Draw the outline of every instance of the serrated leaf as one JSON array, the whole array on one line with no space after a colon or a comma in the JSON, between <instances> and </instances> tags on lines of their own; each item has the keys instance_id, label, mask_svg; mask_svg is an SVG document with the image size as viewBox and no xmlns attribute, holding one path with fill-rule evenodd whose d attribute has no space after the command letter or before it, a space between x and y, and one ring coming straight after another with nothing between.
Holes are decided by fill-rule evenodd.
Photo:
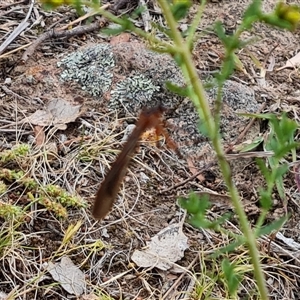
<instances>
[{"instance_id":1,"label":"serrated leaf","mask_svg":"<svg viewBox=\"0 0 300 300\"><path fill-rule=\"evenodd\" d=\"M179 199L179 203L182 208L186 209L188 213L193 214L195 214L200 215L198 214L204 215L209 207L210 207L209 196L206 194L200 196L195 193L190 193L192 194L189 194L188 198L181 198Z\"/></svg>"},{"instance_id":2,"label":"serrated leaf","mask_svg":"<svg viewBox=\"0 0 300 300\"><path fill-rule=\"evenodd\" d=\"M269 169L266 167L265 162L263 159L259 158L256 159L256 164L257 164L262 174L268 182L269 181L271 180L271 175Z\"/></svg>"},{"instance_id":3,"label":"serrated leaf","mask_svg":"<svg viewBox=\"0 0 300 300\"><path fill-rule=\"evenodd\" d=\"M235 268L235 264L231 263L228 259L224 259L222 262L222 268L227 284L230 296L234 296L236 293L241 280L241 276L239 275L238 274Z\"/></svg>"},{"instance_id":4,"label":"serrated leaf","mask_svg":"<svg viewBox=\"0 0 300 300\"><path fill-rule=\"evenodd\" d=\"M260 228L256 231L256 237L259 237L263 235L267 235L273 232L274 231L278 231L288 219L288 216L284 216L272 222L272 223L267 225Z\"/></svg>"},{"instance_id":5,"label":"serrated leaf","mask_svg":"<svg viewBox=\"0 0 300 300\"><path fill-rule=\"evenodd\" d=\"M214 258L216 258L222 254L227 253L229 253L237 250L237 248L245 242L245 238L241 236L240 236L233 242L232 242L224 247L221 248L214 252L211 256Z\"/></svg>"},{"instance_id":6,"label":"serrated leaf","mask_svg":"<svg viewBox=\"0 0 300 300\"><path fill-rule=\"evenodd\" d=\"M184 209L186 209L188 214L197 214L200 209L200 203L199 198L194 196L196 194L192 194L187 198L180 197L178 200L179 205Z\"/></svg>"},{"instance_id":7,"label":"serrated leaf","mask_svg":"<svg viewBox=\"0 0 300 300\"><path fill-rule=\"evenodd\" d=\"M260 0L254 0L256 1L252 1L252 2L248 7L244 13L243 19L252 17L254 16L258 16L261 12L261 7L262 1Z\"/></svg>"},{"instance_id":8,"label":"serrated leaf","mask_svg":"<svg viewBox=\"0 0 300 300\"><path fill-rule=\"evenodd\" d=\"M275 173L275 180L277 180L281 178L285 175L289 168L288 164L284 164L280 165L280 166L276 168Z\"/></svg>"},{"instance_id":9,"label":"serrated leaf","mask_svg":"<svg viewBox=\"0 0 300 300\"><path fill-rule=\"evenodd\" d=\"M259 191L260 198L259 196L259 201L260 205L263 209L267 211L268 210L272 207L273 201L272 203L271 195L267 190L261 189Z\"/></svg>"},{"instance_id":10,"label":"serrated leaf","mask_svg":"<svg viewBox=\"0 0 300 300\"><path fill-rule=\"evenodd\" d=\"M179 1L173 5L172 4L171 11L176 21L178 21L184 18L188 13L189 9L191 5L190 1L186 0L182 1Z\"/></svg>"},{"instance_id":11,"label":"serrated leaf","mask_svg":"<svg viewBox=\"0 0 300 300\"><path fill-rule=\"evenodd\" d=\"M188 222L194 227L197 228L201 228L206 229L211 228L211 222L208 220L202 215L193 215L188 218Z\"/></svg>"}]
</instances>

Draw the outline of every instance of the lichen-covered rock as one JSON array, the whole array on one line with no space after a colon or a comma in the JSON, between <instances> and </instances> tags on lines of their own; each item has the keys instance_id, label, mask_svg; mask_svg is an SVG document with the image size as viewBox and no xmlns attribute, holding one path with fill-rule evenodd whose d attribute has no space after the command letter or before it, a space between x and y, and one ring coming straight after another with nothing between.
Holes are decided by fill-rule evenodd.
<instances>
[{"instance_id":1,"label":"lichen-covered rock","mask_svg":"<svg viewBox=\"0 0 300 300\"><path fill-rule=\"evenodd\" d=\"M61 79L65 81L75 81L85 90L93 96L101 96L108 91L112 83L113 73L115 67L115 63L110 46L105 44L98 45L74 52L70 54L58 62L58 66L64 68L64 69L60 75Z\"/></svg>"},{"instance_id":2,"label":"lichen-covered rock","mask_svg":"<svg viewBox=\"0 0 300 300\"><path fill-rule=\"evenodd\" d=\"M105 44L90 45L63 58L58 64L62 69L60 78L65 81L75 81L87 92L102 101L111 110L117 110L122 116L137 116L142 107L153 107L160 104L169 110L166 115L172 136L184 153L193 156L197 159L203 155L203 149L208 149L208 157L213 153L206 138L199 133L199 120L197 112L189 99L185 99L169 91L166 87L166 82L168 81L179 86L184 86L184 80L181 72L171 57L165 54L159 54L147 49L139 43L120 43L115 45ZM225 142L231 142L235 140L246 125L247 120L243 117L237 115L236 112L255 112L259 109L252 89L239 83L227 80L223 89L223 104L221 116L221 135ZM212 88L206 93L211 106L213 108L218 88Z\"/></svg>"},{"instance_id":3,"label":"lichen-covered rock","mask_svg":"<svg viewBox=\"0 0 300 300\"><path fill-rule=\"evenodd\" d=\"M181 72L172 59L168 56L163 54L159 54L149 50L137 43L120 43L115 45L103 44L91 45L68 55L57 64L63 69L60 76L63 81L74 81L78 83L82 89L94 96L99 97L99 102L103 98L108 101L108 106L111 110L115 109L128 116L136 116L139 110L144 107L152 107L161 103L167 108L172 108L176 106L181 97L175 95L167 90L166 85L167 81L182 86L184 82Z\"/></svg>"},{"instance_id":4,"label":"lichen-covered rock","mask_svg":"<svg viewBox=\"0 0 300 300\"><path fill-rule=\"evenodd\" d=\"M255 98L254 91L250 88L234 81L228 80L224 85L223 89L220 133L224 140L231 143L242 131L248 122L247 118L238 115L237 113L244 113L242 112L254 113L258 111L259 106ZM184 144L191 149L193 146L205 143L207 139L199 133L199 128L203 121L199 120L197 112L195 108L189 100L185 99L177 109L169 120L169 122L173 124L174 132L181 135L177 139L185 140ZM211 108L213 109L215 100L217 95L217 88L212 88L206 91L206 92ZM252 130L258 130L255 126ZM175 126L178 129L175 131Z\"/></svg>"}]
</instances>

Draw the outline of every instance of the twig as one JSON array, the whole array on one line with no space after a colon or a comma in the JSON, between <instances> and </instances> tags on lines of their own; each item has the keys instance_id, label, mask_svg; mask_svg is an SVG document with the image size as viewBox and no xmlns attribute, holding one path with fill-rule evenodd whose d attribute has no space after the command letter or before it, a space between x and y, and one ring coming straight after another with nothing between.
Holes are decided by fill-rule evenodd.
<instances>
[{"instance_id":1,"label":"twig","mask_svg":"<svg viewBox=\"0 0 300 300\"><path fill-rule=\"evenodd\" d=\"M0 5L0 8L3 9L8 8L6 7L11 7L12 4L3 4L5 5ZM25 0L20 0L22 1L15 2L14 5L22 4L23 3L27 1Z\"/></svg>"},{"instance_id":2,"label":"twig","mask_svg":"<svg viewBox=\"0 0 300 300\"><path fill-rule=\"evenodd\" d=\"M262 64L263 68L266 69L266 65L271 55L275 50L278 46L279 44L280 43L276 43L275 45L269 52L265 58Z\"/></svg>"},{"instance_id":3,"label":"twig","mask_svg":"<svg viewBox=\"0 0 300 300\"><path fill-rule=\"evenodd\" d=\"M204 167L200 169L200 171L195 174L194 175L179 183L159 192L159 194L163 194L179 187L194 179L199 176L199 175L213 166L216 165L216 162L209 162L209 163L204 166Z\"/></svg>"},{"instance_id":4,"label":"twig","mask_svg":"<svg viewBox=\"0 0 300 300\"><path fill-rule=\"evenodd\" d=\"M7 11L2 12L0 15L1 18L4 16L9 14L15 11L19 11L20 9L20 7L15 7Z\"/></svg>"},{"instance_id":5,"label":"twig","mask_svg":"<svg viewBox=\"0 0 300 300\"><path fill-rule=\"evenodd\" d=\"M22 57L23 64L27 61L30 56L32 56L36 48L44 41L51 38L57 38L68 37L85 34L85 33L97 30L103 27L106 23L106 22L102 17L101 19L92 24L74 28L74 29L64 31L58 30L53 30L46 32L39 37L34 43L32 43L24 53Z\"/></svg>"},{"instance_id":6,"label":"twig","mask_svg":"<svg viewBox=\"0 0 300 300\"><path fill-rule=\"evenodd\" d=\"M129 0L117 0L119 1L115 1L113 8L114 11L117 11L122 8L125 7L126 4L127 8L130 3L131 5L131 1ZM137 2L136 5L137 3L138 5L138 0L136 0L132 2Z\"/></svg>"},{"instance_id":7,"label":"twig","mask_svg":"<svg viewBox=\"0 0 300 300\"><path fill-rule=\"evenodd\" d=\"M30 46L33 43L29 43L25 45L23 45L17 48L5 53L1 55L0 54L0 59L2 59L9 56L14 53L18 52L18 51L26 48Z\"/></svg>"},{"instance_id":8,"label":"twig","mask_svg":"<svg viewBox=\"0 0 300 300\"><path fill-rule=\"evenodd\" d=\"M25 18L19 25L2 44L0 47L0 54L2 54L11 42L15 40L15 38L21 34L21 33L31 24L27 22L28 18L29 18L33 8L34 2L34 0L31 0L31 4L27 14Z\"/></svg>"},{"instance_id":9,"label":"twig","mask_svg":"<svg viewBox=\"0 0 300 300\"><path fill-rule=\"evenodd\" d=\"M24 100L29 104L31 104L31 101L28 99L21 96L10 90L7 86L3 85L1 87L3 90L7 95L11 95L19 99Z\"/></svg>"},{"instance_id":10,"label":"twig","mask_svg":"<svg viewBox=\"0 0 300 300\"><path fill-rule=\"evenodd\" d=\"M64 26L58 29L59 30L63 30L67 29L72 26L84 20L97 14L98 14L98 10L91 10L91 11L75 20ZM107 9L110 5L111 4L108 4L101 6L100 10L101 9Z\"/></svg>"}]
</instances>

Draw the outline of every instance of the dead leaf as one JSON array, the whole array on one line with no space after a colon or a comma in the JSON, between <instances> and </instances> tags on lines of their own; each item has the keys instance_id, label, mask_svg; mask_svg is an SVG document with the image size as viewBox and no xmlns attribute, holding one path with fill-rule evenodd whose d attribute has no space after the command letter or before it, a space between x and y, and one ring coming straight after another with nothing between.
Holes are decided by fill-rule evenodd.
<instances>
[{"instance_id":1,"label":"dead leaf","mask_svg":"<svg viewBox=\"0 0 300 300\"><path fill-rule=\"evenodd\" d=\"M135 250L131 258L134 262L136 264L140 267L148 268L149 267L154 267L158 268L162 270L168 270L173 267L175 262L179 260L184 256L184 252L188 247L188 238L183 234L182 229L182 223L171 225L161 231L151 239L151 241L146 249L141 251L139 250Z\"/></svg>"},{"instance_id":2,"label":"dead leaf","mask_svg":"<svg viewBox=\"0 0 300 300\"><path fill-rule=\"evenodd\" d=\"M187 157L187 161L188 167L193 176L199 172L197 168L195 166L191 158ZM201 182L203 182L205 179L203 175L201 174L199 174L196 178Z\"/></svg>"},{"instance_id":3,"label":"dead leaf","mask_svg":"<svg viewBox=\"0 0 300 300\"><path fill-rule=\"evenodd\" d=\"M279 71L286 68L294 68L298 66L299 64L300 66L300 52L293 57L287 60L286 65L275 70L278 71Z\"/></svg>"},{"instance_id":4,"label":"dead leaf","mask_svg":"<svg viewBox=\"0 0 300 300\"><path fill-rule=\"evenodd\" d=\"M72 106L69 102L62 99L54 99L50 101L49 102L47 106L47 109L52 115L54 119L53 120L54 125L60 129L62 129L57 126L61 126L64 127L66 123L67 124L76 120L80 115L80 111L81 105Z\"/></svg>"},{"instance_id":5,"label":"dead leaf","mask_svg":"<svg viewBox=\"0 0 300 300\"><path fill-rule=\"evenodd\" d=\"M51 113L43 110L38 110L35 112L29 117L25 119L25 122L31 123L31 124L44 127L48 126L52 124L52 117Z\"/></svg>"},{"instance_id":6,"label":"dead leaf","mask_svg":"<svg viewBox=\"0 0 300 300\"><path fill-rule=\"evenodd\" d=\"M85 292L86 288L85 275L78 267L74 265L70 258L64 255L59 263L55 263L49 262L48 268L48 272L52 275L53 279L60 283L63 289L64 289L69 293L74 295L79 296Z\"/></svg>"},{"instance_id":7,"label":"dead leaf","mask_svg":"<svg viewBox=\"0 0 300 300\"><path fill-rule=\"evenodd\" d=\"M25 122L31 123L31 124L45 127L48 126L54 126L59 129L62 130L66 129L66 124L74 121L80 116L82 112L80 111L81 105L77 105L75 106L68 102L62 99L53 99L48 102L45 110L38 110L29 117L25 119Z\"/></svg>"},{"instance_id":8,"label":"dead leaf","mask_svg":"<svg viewBox=\"0 0 300 300\"><path fill-rule=\"evenodd\" d=\"M128 33L121 33L120 35L114 36L110 39L110 43L111 45L115 45L121 43L129 42L131 35Z\"/></svg>"},{"instance_id":9,"label":"dead leaf","mask_svg":"<svg viewBox=\"0 0 300 300\"><path fill-rule=\"evenodd\" d=\"M43 144L45 140L45 136L44 129L42 126L37 126L39 125L35 126L34 127L34 132L36 145L39 146L43 145Z\"/></svg>"}]
</instances>

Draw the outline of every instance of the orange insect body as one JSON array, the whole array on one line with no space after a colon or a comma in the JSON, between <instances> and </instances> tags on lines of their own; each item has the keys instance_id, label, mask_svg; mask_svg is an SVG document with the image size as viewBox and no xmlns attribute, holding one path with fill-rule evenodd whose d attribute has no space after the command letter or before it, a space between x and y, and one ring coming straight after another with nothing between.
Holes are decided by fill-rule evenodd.
<instances>
[{"instance_id":1,"label":"orange insect body","mask_svg":"<svg viewBox=\"0 0 300 300\"><path fill-rule=\"evenodd\" d=\"M96 196L92 212L94 218L100 220L104 218L109 212L112 208L115 199L119 190L122 180L125 175L126 171L138 142L140 137L144 131L150 128L155 127L158 135L165 132L165 131L162 125L162 120L161 120L164 109L160 106L155 108L144 110L141 113L138 121L135 128L128 138L128 140L125 144L122 150L113 164L106 177L102 183L96 195Z\"/></svg>"}]
</instances>

